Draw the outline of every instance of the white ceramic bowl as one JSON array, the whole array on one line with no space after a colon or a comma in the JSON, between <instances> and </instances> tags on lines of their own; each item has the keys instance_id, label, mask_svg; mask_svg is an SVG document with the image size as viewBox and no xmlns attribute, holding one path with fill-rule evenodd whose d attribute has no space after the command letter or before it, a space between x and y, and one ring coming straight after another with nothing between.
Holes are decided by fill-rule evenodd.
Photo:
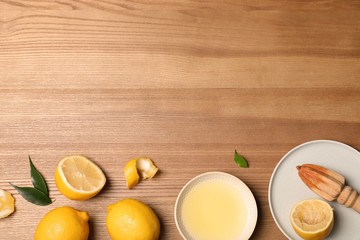
<instances>
[{"instance_id":1,"label":"white ceramic bowl","mask_svg":"<svg viewBox=\"0 0 360 240\"><path fill-rule=\"evenodd\" d=\"M257 220L258 215L258 211L255 199L251 191L246 184L236 177L232 175L226 173L220 172L209 172L197 176L191 180L183 187L178 196L175 206L175 221L178 229L184 240L196 240L187 231L184 225L181 213L182 211L183 202L186 196L192 188L200 183L211 180L221 180L226 182L230 184L236 188L240 193L244 199L247 206L248 212L248 217L246 225L243 231L236 240L248 240L252 234L255 228Z\"/></svg>"}]
</instances>

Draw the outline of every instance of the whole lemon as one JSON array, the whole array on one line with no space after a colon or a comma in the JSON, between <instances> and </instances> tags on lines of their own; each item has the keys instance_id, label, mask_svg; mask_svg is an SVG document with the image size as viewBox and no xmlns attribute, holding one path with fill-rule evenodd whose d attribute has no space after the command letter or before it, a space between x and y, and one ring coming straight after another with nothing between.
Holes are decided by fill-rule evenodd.
<instances>
[{"instance_id":1,"label":"whole lemon","mask_svg":"<svg viewBox=\"0 0 360 240\"><path fill-rule=\"evenodd\" d=\"M133 199L123 199L116 203L108 206L108 212L106 220L107 227L110 237L114 240L156 240L159 238L160 230L160 223L158 218L151 208L145 204L140 201Z\"/></svg>"},{"instance_id":2,"label":"whole lemon","mask_svg":"<svg viewBox=\"0 0 360 240\"><path fill-rule=\"evenodd\" d=\"M42 218L37 227L35 234L34 240L87 240L89 233L89 226L88 224L89 216L87 212L81 212L71 207L60 207L54 209L48 213Z\"/></svg>"}]
</instances>

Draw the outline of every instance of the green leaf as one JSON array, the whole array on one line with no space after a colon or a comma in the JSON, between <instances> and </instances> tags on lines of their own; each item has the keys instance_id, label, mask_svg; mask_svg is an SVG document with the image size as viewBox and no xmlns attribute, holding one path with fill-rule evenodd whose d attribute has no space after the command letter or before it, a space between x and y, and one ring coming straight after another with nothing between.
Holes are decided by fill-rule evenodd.
<instances>
[{"instance_id":1,"label":"green leaf","mask_svg":"<svg viewBox=\"0 0 360 240\"><path fill-rule=\"evenodd\" d=\"M31 178L33 185L37 190L41 191L46 195L48 196L48 191L46 183L44 179L41 174L37 171L32 162L30 155L29 154L29 159L31 170Z\"/></svg>"},{"instance_id":2,"label":"green leaf","mask_svg":"<svg viewBox=\"0 0 360 240\"><path fill-rule=\"evenodd\" d=\"M48 205L52 203L51 199L45 194L41 191L35 188L25 187L20 187L16 186L11 183L9 183L10 185L14 187L25 200L27 200L27 201L40 206L44 206Z\"/></svg>"},{"instance_id":3,"label":"green leaf","mask_svg":"<svg viewBox=\"0 0 360 240\"><path fill-rule=\"evenodd\" d=\"M246 160L240 155L236 152L236 151L235 149L234 155L234 159L237 165L243 168L248 168L248 164Z\"/></svg>"}]
</instances>

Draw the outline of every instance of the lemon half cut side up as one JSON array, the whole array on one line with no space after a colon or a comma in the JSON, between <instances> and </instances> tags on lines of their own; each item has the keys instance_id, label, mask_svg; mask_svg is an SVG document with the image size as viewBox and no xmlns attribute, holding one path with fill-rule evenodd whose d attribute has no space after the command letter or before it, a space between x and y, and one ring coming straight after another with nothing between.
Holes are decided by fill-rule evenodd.
<instances>
[{"instance_id":1,"label":"lemon half cut side up","mask_svg":"<svg viewBox=\"0 0 360 240\"><path fill-rule=\"evenodd\" d=\"M93 162L87 158L83 156L79 155L71 155L61 159L57 167L55 175L55 179L56 185L62 194L70 199L75 200L86 200L93 197L99 193L104 186L106 182L106 178L104 174L100 168Z\"/></svg>"},{"instance_id":2,"label":"lemon half cut side up","mask_svg":"<svg viewBox=\"0 0 360 240\"><path fill-rule=\"evenodd\" d=\"M292 209L290 216L291 224L298 235L304 239L309 240L321 240L327 237L330 233L333 227L334 221L334 217L333 210L330 205L326 202L322 200L318 199L309 199L298 202Z\"/></svg>"}]
</instances>

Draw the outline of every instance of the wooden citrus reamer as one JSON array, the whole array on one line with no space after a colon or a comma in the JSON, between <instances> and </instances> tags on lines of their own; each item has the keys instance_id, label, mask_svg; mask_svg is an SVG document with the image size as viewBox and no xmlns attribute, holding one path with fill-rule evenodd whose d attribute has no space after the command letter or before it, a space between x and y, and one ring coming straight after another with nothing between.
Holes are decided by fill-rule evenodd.
<instances>
[{"instance_id":1,"label":"wooden citrus reamer","mask_svg":"<svg viewBox=\"0 0 360 240\"><path fill-rule=\"evenodd\" d=\"M337 200L340 204L347 206L347 208L351 207L360 214L360 197L358 193L350 187L345 185L345 178L341 175L336 172L326 168L319 166L311 164L304 164L301 166L297 166L299 176L302 180L310 189L321 197L329 201Z\"/></svg>"}]
</instances>

